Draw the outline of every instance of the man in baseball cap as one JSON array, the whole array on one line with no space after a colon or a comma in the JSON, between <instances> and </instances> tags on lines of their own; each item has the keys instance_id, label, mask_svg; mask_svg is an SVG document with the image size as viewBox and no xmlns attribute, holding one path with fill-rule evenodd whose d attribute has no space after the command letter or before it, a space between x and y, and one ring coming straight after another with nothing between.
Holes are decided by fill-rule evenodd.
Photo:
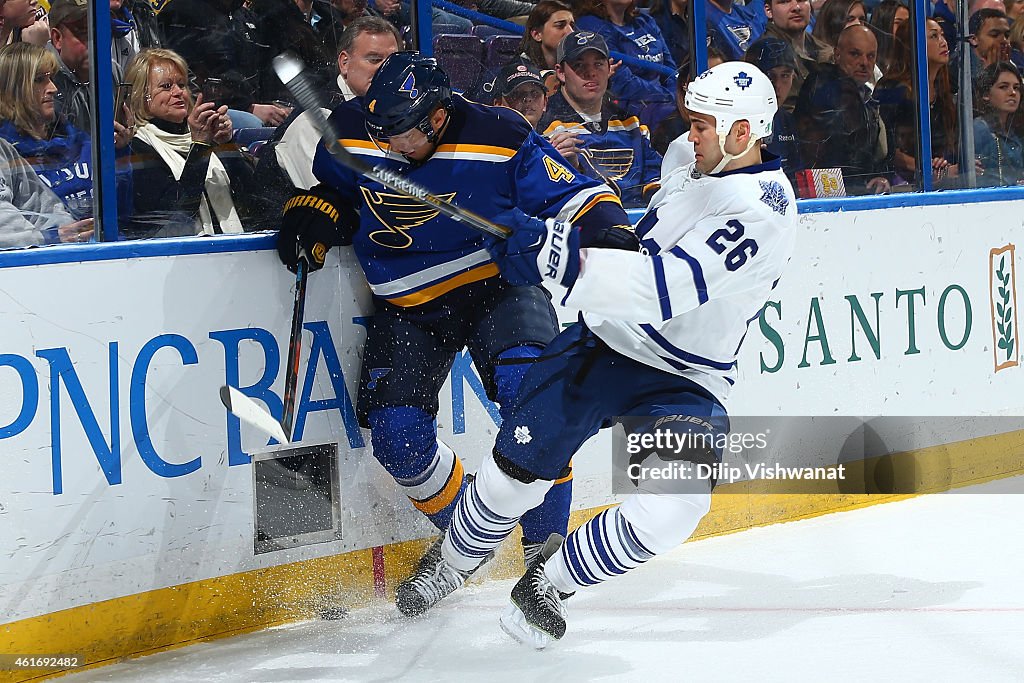
<instances>
[{"instance_id":1,"label":"man in baseball cap","mask_svg":"<svg viewBox=\"0 0 1024 683\"><path fill-rule=\"evenodd\" d=\"M497 87L500 97L500 104L520 112L535 129L547 106L547 91L540 71L532 64L520 61L515 61L506 66L499 74L497 82Z\"/></svg>"},{"instance_id":2,"label":"man in baseball cap","mask_svg":"<svg viewBox=\"0 0 1024 683\"><path fill-rule=\"evenodd\" d=\"M660 176L661 157L651 146L647 127L640 124L639 117L606 100L611 72L608 47L603 37L594 32L579 30L565 36L556 49L556 73L561 84L559 91L551 97L537 129L571 165L586 175L603 180L619 193L624 207L644 206L650 194L657 189Z\"/></svg>"},{"instance_id":3,"label":"man in baseball cap","mask_svg":"<svg viewBox=\"0 0 1024 683\"><path fill-rule=\"evenodd\" d=\"M575 61L588 50L594 50L607 60L609 56L609 50L605 40L601 35L590 31L578 30L564 36L556 50L556 64Z\"/></svg>"},{"instance_id":4,"label":"man in baseball cap","mask_svg":"<svg viewBox=\"0 0 1024 683\"><path fill-rule=\"evenodd\" d=\"M53 0L48 16L51 43L61 62L59 71L51 78L63 96L57 102L58 114L64 116L77 128L88 130L92 117L89 105L88 83L90 79L89 70L90 66L88 44L88 10L87 0Z\"/></svg>"}]
</instances>

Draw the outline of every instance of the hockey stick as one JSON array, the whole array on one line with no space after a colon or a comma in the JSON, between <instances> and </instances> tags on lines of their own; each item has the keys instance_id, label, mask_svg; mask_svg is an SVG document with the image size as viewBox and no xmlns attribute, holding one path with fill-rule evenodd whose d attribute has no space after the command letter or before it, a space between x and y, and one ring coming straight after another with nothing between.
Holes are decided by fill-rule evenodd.
<instances>
[{"instance_id":1,"label":"hockey stick","mask_svg":"<svg viewBox=\"0 0 1024 683\"><path fill-rule=\"evenodd\" d=\"M283 445L291 443L294 406L299 360L301 349L301 333L304 315L305 296L308 268L306 256L302 254L297 262L296 273L296 287L293 307L284 392L284 407L282 420L278 422L262 407L235 387L225 385L220 388L220 397L225 408L240 419L264 432Z\"/></svg>"},{"instance_id":2,"label":"hockey stick","mask_svg":"<svg viewBox=\"0 0 1024 683\"><path fill-rule=\"evenodd\" d=\"M304 309L308 268L308 262L304 250L297 261L296 272L296 287L292 317L284 393L284 405L281 426L285 435L291 440L294 415L294 408L297 378L301 349L301 338L304 315Z\"/></svg>"},{"instance_id":3,"label":"hockey stick","mask_svg":"<svg viewBox=\"0 0 1024 683\"><path fill-rule=\"evenodd\" d=\"M338 163L405 196L411 197L437 210L449 218L487 234L500 238L506 238L511 232L508 228L498 225L475 213L452 204L438 197L425 188L381 165L373 166L349 153L339 141L339 136L334 126L322 112L322 102L319 94L304 72L305 66L299 58L287 52L273 58L273 67L276 74L298 103L310 116L314 127L320 134L327 149Z\"/></svg>"}]
</instances>

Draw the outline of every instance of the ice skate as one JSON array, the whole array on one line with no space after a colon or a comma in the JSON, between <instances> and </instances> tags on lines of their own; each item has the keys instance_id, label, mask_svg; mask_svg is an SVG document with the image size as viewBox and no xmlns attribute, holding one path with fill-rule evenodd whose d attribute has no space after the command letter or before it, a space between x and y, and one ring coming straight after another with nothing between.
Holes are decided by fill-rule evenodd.
<instances>
[{"instance_id":1,"label":"ice skate","mask_svg":"<svg viewBox=\"0 0 1024 683\"><path fill-rule=\"evenodd\" d=\"M545 563L559 548L564 540L559 534L552 534L528 568L524 575L513 588L511 595L512 606L500 617L501 628L512 638L535 649L544 649L553 641L561 638L566 631L565 612L559 592L550 582L544 574Z\"/></svg>"},{"instance_id":2,"label":"ice skate","mask_svg":"<svg viewBox=\"0 0 1024 683\"><path fill-rule=\"evenodd\" d=\"M441 549L444 538L443 533L430 547L420 560L416 570L410 577L400 583L396 589L396 605L401 613L406 616L417 616L425 612L463 585L465 581L494 556L493 552L487 555L477 568L465 573L452 567L442 558Z\"/></svg>"}]
</instances>

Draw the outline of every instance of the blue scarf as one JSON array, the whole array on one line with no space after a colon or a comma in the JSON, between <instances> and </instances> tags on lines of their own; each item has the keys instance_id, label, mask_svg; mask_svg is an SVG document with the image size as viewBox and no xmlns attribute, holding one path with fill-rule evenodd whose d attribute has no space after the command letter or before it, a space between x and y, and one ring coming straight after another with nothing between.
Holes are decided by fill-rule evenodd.
<instances>
[{"instance_id":1,"label":"blue scarf","mask_svg":"<svg viewBox=\"0 0 1024 683\"><path fill-rule=\"evenodd\" d=\"M124 19L111 15L111 29L113 34L117 37L123 37L127 35L134 29L135 23L133 16L126 6L122 6L122 10Z\"/></svg>"}]
</instances>

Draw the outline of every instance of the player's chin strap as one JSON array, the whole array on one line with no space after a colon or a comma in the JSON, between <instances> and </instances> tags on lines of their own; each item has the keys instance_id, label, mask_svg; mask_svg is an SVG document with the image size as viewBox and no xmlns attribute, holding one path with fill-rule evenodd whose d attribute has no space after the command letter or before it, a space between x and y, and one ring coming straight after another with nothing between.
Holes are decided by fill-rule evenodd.
<instances>
[{"instance_id":1,"label":"player's chin strap","mask_svg":"<svg viewBox=\"0 0 1024 683\"><path fill-rule=\"evenodd\" d=\"M722 159L709 174L716 174L722 171L723 168L735 158L741 157L751 150L755 144L759 144L759 139L751 136L745 149L738 154L731 154L725 151L725 146L728 133L719 133L718 137L720 149L723 155Z\"/></svg>"}]
</instances>

